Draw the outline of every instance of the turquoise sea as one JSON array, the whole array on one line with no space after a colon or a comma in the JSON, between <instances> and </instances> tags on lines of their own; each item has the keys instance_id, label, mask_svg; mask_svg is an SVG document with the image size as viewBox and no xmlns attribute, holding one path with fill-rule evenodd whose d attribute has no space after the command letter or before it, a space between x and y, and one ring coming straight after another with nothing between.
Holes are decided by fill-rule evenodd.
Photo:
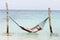
<instances>
[{"instance_id":1,"label":"turquoise sea","mask_svg":"<svg viewBox=\"0 0 60 40\"><path fill-rule=\"evenodd\" d=\"M4 10L0 10L0 40L60 40L60 10L52 10L51 13L51 19L52 29L54 34L51 36L50 35L49 23L48 19L47 21L43 29L43 30L40 31L36 33L29 33L21 29L20 30L20 26L19 28L9 17L9 33L10 32L9 36L7 36L6 31L6 11ZM8 16L10 16L20 25L26 28L29 27L27 28L31 28L42 22L47 16L48 18L48 11L46 10L9 10L8 14L10 15Z\"/></svg>"}]
</instances>

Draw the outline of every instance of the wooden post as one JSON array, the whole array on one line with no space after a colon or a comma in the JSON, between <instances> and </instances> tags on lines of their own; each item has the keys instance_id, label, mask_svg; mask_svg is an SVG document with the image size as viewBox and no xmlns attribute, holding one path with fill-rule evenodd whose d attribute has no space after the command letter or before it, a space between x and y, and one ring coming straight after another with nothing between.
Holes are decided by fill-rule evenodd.
<instances>
[{"instance_id":1,"label":"wooden post","mask_svg":"<svg viewBox=\"0 0 60 40\"><path fill-rule=\"evenodd\" d=\"M9 29L8 20L9 22L8 17L8 3L6 1L6 16L7 28L6 33L9 34Z\"/></svg>"},{"instance_id":2,"label":"wooden post","mask_svg":"<svg viewBox=\"0 0 60 40\"><path fill-rule=\"evenodd\" d=\"M48 14L49 22L50 32L53 33L51 23L51 17L50 19L51 15L50 17L51 11L49 7L48 9Z\"/></svg>"}]
</instances>

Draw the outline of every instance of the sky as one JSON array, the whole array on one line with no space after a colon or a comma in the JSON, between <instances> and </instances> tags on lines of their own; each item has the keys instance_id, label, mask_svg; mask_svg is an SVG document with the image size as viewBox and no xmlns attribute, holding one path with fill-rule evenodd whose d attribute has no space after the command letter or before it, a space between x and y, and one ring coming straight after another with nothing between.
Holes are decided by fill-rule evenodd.
<instances>
[{"instance_id":1,"label":"sky","mask_svg":"<svg viewBox=\"0 0 60 40\"><path fill-rule=\"evenodd\" d=\"M51 8L53 10L60 10L60 0L4 0L0 0L0 9L6 9L6 3L5 5L6 1L8 2L8 9L12 9L23 10L48 10L46 9Z\"/></svg>"}]
</instances>

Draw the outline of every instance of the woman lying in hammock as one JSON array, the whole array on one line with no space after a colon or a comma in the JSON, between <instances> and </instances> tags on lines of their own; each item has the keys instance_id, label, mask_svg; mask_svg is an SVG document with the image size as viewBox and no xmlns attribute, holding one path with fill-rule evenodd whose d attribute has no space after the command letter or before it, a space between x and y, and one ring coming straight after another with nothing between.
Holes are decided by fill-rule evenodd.
<instances>
[{"instance_id":1,"label":"woman lying in hammock","mask_svg":"<svg viewBox=\"0 0 60 40\"><path fill-rule=\"evenodd\" d=\"M9 18L21 28L21 29L31 33L34 33L42 29L44 27L40 26L40 24L39 24L33 28L25 28L21 26L17 23L9 16ZM41 25L45 26L43 24L45 24L48 18L48 17L42 22L43 23Z\"/></svg>"},{"instance_id":2,"label":"woman lying in hammock","mask_svg":"<svg viewBox=\"0 0 60 40\"><path fill-rule=\"evenodd\" d=\"M34 33L42 29L38 24L37 26L34 27L36 28L25 28L21 26L19 26L20 28L28 32Z\"/></svg>"}]
</instances>

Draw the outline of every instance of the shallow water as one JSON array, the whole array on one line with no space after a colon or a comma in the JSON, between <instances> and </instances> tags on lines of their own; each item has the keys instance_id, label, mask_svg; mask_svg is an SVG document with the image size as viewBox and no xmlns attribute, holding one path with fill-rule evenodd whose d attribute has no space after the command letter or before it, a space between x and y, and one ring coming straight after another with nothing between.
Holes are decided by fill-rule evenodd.
<instances>
[{"instance_id":1,"label":"shallow water","mask_svg":"<svg viewBox=\"0 0 60 40\"><path fill-rule=\"evenodd\" d=\"M53 32L55 34L51 35L50 34L50 33L48 21L46 23L43 29L43 30L40 31L36 33L29 33L22 30L10 19L9 20L9 33L10 31L9 37L6 33L6 15L5 11L1 10L3 11L0 11L0 40L59 40L60 38L60 30L59 32L60 26L59 28L60 22L60 18L59 20L60 15L60 11L52 11L51 14L51 20ZM31 28L42 22L47 16L48 18L48 12L46 11L23 11L19 10L21 11L15 10L10 10L9 12L9 16L10 16L18 23L20 23L18 24L24 27L28 27Z\"/></svg>"}]
</instances>

